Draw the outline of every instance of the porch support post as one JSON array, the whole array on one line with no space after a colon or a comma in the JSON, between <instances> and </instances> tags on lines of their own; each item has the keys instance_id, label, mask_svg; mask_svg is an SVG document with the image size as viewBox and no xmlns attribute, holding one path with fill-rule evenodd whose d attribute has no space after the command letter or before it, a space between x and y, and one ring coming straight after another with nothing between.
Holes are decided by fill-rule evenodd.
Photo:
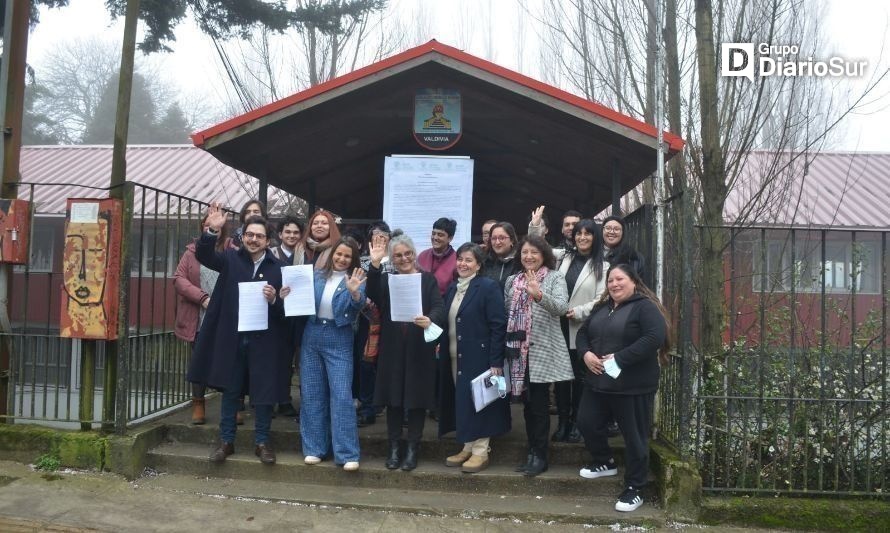
<instances>
[{"instance_id":1,"label":"porch support post","mask_svg":"<svg viewBox=\"0 0 890 533\"><path fill-rule=\"evenodd\" d=\"M621 207L620 203L621 195L621 184L619 168L619 162L617 158L614 158L612 166L612 215L620 216Z\"/></svg>"},{"instance_id":2,"label":"porch support post","mask_svg":"<svg viewBox=\"0 0 890 533\"><path fill-rule=\"evenodd\" d=\"M258 189L258 193L257 197L259 201L263 203L266 207L268 212L269 207L268 204L268 181L265 175L259 178Z\"/></svg>"}]
</instances>

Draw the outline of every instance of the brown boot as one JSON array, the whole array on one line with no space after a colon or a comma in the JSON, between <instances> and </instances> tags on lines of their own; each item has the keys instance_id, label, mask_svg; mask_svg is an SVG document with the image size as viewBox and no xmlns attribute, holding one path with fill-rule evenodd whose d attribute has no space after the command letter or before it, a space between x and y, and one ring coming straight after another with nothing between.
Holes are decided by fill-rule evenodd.
<instances>
[{"instance_id":1,"label":"brown boot","mask_svg":"<svg viewBox=\"0 0 890 533\"><path fill-rule=\"evenodd\" d=\"M476 473L486 469L489 463L489 458L486 456L477 455L473 454L467 461L462 464L461 472L470 473Z\"/></svg>"},{"instance_id":2,"label":"brown boot","mask_svg":"<svg viewBox=\"0 0 890 533\"><path fill-rule=\"evenodd\" d=\"M455 455L449 456L446 460L446 466L451 467L456 467L460 466L468 460L471 456L471 451L462 450Z\"/></svg>"},{"instance_id":3,"label":"brown boot","mask_svg":"<svg viewBox=\"0 0 890 533\"><path fill-rule=\"evenodd\" d=\"M194 425L202 425L206 423L205 414L205 400L202 396L202 398L192 398L192 412L191 423Z\"/></svg>"},{"instance_id":4,"label":"brown boot","mask_svg":"<svg viewBox=\"0 0 890 533\"><path fill-rule=\"evenodd\" d=\"M218 448L210 455L209 460L214 463L223 463L230 454L231 456L234 452L234 448L233 443L222 442Z\"/></svg>"}]
</instances>

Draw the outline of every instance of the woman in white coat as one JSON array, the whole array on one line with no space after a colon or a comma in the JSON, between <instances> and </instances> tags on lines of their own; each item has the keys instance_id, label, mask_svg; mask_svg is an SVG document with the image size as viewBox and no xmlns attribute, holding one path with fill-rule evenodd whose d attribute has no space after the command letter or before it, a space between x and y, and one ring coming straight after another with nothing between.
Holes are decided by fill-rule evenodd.
<instances>
[{"instance_id":1,"label":"woman in white coat","mask_svg":"<svg viewBox=\"0 0 890 533\"><path fill-rule=\"evenodd\" d=\"M583 362L577 357L576 344L577 332L606 288L605 273L609 264L604 264L602 239L599 225L591 219L583 219L575 224L571 234L572 247L564 250L554 250L558 263L557 270L564 275L569 295L568 310L561 320L561 324L571 358L575 379L571 381L559 382L555 384L555 394L557 406L558 426L552 437L552 441L577 443L582 441L581 435L575 424L583 386L582 382L585 372Z\"/></svg>"}]
</instances>

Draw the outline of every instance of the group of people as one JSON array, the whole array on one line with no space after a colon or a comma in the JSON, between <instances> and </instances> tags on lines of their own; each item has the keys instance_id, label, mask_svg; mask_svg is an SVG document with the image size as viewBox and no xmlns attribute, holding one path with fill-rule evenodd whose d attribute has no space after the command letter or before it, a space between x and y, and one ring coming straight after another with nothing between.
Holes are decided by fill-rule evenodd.
<instances>
[{"instance_id":1,"label":"group of people","mask_svg":"<svg viewBox=\"0 0 890 533\"><path fill-rule=\"evenodd\" d=\"M209 460L222 463L234 450L234 435L246 393L255 412L256 454L263 463L274 464L276 455L269 444L269 428L274 409L287 413L293 358L298 356L300 373L300 431L305 464L317 464L329 458L349 472L360 469L359 426L372 424L384 408L389 446L385 468L409 471L417 467L420 443L428 411L437 412L439 437L454 432L462 448L444 462L472 474L489 465L490 440L511 430L510 402L522 403L528 444L527 459L515 469L531 477L548 470L549 441L584 442L592 460L578 472L587 479L618 474L608 441L610 423L617 423L626 445L625 489L616 502L616 510L633 511L642 504L640 490L648 480L648 442L660 365L669 349L666 312L642 280L643 258L627 243L625 222L618 216L608 217L600 224L572 210L563 215L561 243L551 247L543 206L533 210L526 237L519 239L511 222L490 220L483 223L481 244L469 242L453 249L456 221L442 217L433 223L430 248L418 254L413 240L380 220L367 230L365 255L355 237L341 235L332 215L320 209L303 225L288 217L278 226L279 245L271 246L272 230L261 202L252 201L241 211L241 226L228 238L225 214L214 204L202 221L202 235L187 247L174 279L183 312L177 313L177 335L195 345L187 379L193 383L193 422L203 423L203 393L207 386L223 391L219 446ZM281 265L314 264L315 314L298 320L284 315L283 301L292 291L282 284ZM268 308L268 329L238 333L238 282L265 281L263 292ZM391 320L390 278L406 274L420 274L421 312L411 323ZM490 386L500 385L500 397L477 412L472 391L474 378L490 373ZM554 385L559 424L550 435L550 387Z\"/></svg>"}]
</instances>

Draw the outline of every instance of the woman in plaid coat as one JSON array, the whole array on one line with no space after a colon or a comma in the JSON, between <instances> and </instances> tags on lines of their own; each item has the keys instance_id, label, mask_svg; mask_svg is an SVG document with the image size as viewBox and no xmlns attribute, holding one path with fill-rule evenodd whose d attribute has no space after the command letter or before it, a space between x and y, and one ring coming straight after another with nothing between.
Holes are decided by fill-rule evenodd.
<instances>
[{"instance_id":1,"label":"woman in plaid coat","mask_svg":"<svg viewBox=\"0 0 890 533\"><path fill-rule=\"evenodd\" d=\"M548 470L547 456L550 426L549 403L549 387L551 383L574 379L569 353L561 330L560 319L568 310L568 293L564 275L555 269L556 263L552 249L542 237L530 234L520 244L519 255L523 271L508 278L505 285L505 304L507 315L506 349L514 399L522 399L524 406L524 414L529 449L526 462L516 468L530 477Z\"/></svg>"}]
</instances>

